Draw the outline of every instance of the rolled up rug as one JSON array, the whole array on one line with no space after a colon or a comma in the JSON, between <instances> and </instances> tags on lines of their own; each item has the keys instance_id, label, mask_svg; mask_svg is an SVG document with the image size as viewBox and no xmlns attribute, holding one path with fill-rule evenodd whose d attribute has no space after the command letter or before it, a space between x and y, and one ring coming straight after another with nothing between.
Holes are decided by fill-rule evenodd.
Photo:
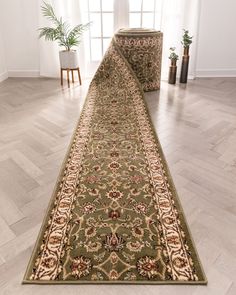
<instances>
[{"instance_id":1,"label":"rolled up rug","mask_svg":"<svg viewBox=\"0 0 236 295\"><path fill-rule=\"evenodd\" d=\"M160 89L161 69L162 48L162 44L163 36L162 32L150 29L145 29L140 28L136 29L122 29L118 31L115 35L114 39L116 44L123 55L135 73L144 91L151 91Z\"/></svg>"}]
</instances>

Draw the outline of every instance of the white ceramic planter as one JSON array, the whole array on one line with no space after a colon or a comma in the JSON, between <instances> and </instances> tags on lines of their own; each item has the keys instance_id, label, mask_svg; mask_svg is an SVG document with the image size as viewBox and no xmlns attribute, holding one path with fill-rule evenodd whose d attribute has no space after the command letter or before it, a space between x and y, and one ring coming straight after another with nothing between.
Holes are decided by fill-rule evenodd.
<instances>
[{"instance_id":1,"label":"white ceramic planter","mask_svg":"<svg viewBox=\"0 0 236 295\"><path fill-rule=\"evenodd\" d=\"M60 64L61 68L64 69L74 69L79 67L78 61L78 57L77 52L76 50L72 50L68 51L64 50L59 52Z\"/></svg>"}]
</instances>

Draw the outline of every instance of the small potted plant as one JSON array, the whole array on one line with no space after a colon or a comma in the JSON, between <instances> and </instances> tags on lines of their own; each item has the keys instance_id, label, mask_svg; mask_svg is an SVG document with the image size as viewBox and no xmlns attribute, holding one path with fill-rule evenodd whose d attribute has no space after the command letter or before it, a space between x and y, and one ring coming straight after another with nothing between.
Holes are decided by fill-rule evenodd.
<instances>
[{"instance_id":1,"label":"small potted plant","mask_svg":"<svg viewBox=\"0 0 236 295\"><path fill-rule=\"evenodd\" d=\"M180 79L180 83L187 83L188 72L189 62L190 57L189 56L189 48L192 43L193 36L191 36L189 35L189 31L184 29L184 33L182 37L182 41L181 44L183 45L184 49L184 51L182 61L181 72Z\"/></svg>"},{"instance_id":2,"label":"small potted plant","mask_svg":"<svg viewBox=\"0 0 236 295\"><path fill-rule=\"evenodd\" d=\"M189 36L189 31L184 29L183 32L184 30L184 35L183 33L181 44L183 45L184 49L184 55L188 55L189 53L189 48L192 43L193 36Z\"/></svg>"},{"instance_id":3,"label":"small potted plant","mask_svg":"<svg viewBox=\"0 0 236 295\"><path fill-rule=\"evenodd\" d=\"M170 52L169 59L171 60L171 64L169 70L169 74L168 83L171 84L175 84L176 82L177 65L177 61L179 58L179 56L175 53L175 49L177 48L174 47L170 47Z\"/></svg>"},{"instance_id":4,"label":"small potted plant","mask_svg":"<svg viewBox=\"0 0 236 295\"><path fill-rule=\"evenodd\" d=\"M89 27L90 23L84 24L86 25L80 24L72 28L69 27L71 26L60 17L59 19L55 14L53 7L49 4L43 1L43 6L41 7L43 16L52 22L53 27L45 27L39 28L39 38L43 37L49 41L57 41L59 46L60 47L64 47L64 50L59 51L60 65L62 69L74 69L78 68L78 62L77 51L72 49L80 44L82 33Z\"/></svg>"}]
</instances>

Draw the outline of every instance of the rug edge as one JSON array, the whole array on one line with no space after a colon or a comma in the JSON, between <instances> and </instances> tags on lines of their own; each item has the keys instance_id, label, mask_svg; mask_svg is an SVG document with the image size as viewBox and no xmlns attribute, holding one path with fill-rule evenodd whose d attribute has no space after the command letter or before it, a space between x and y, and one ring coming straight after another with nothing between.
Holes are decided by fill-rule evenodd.
<instances>
[{"instance_id":1,"label":"rug edge","mask_svg":"<svg viewBox=\"0 0 236 295\"><path fill-rule=\"evenodd\" d=\"M60 281L32 280L24 280L22 281L22 285L92 285L143 285L193 285L198 286L200 285L205 286L209 283L207 279L206 280L198 281L75 281Z\"/></svg>"},{"instance_id":2,"label":"rug edge","mask_svg":"<svg viewBox=\"0 0 236 295\"><path fill-rule=\"evenodd\" d=\"M112 40L114 46L118 52L123 58L125 63L131 72L133 76L136 81L143 99L144 107L149 120L152 131L156 141L159 146L159 150L161 157L164 161L162 161L162 162L167 173L168 180L174 192L176 200L176 205L177 205L179 210L178 210L182 215L182 219L184 220L184 224L187 230L189 237L190 242L194 251L195 256L200 270L202 274L203 280L200 281L207 282L207 277L204 270L200 257L198 253L196 245L189 227L187 219L180 199L171 174L170 170L168 166L168 163L165 156L159 139L156 131L154 127L153 121L150 115L148 107L145 99L144 92L139 81L134 72L131 66L127 61L119 48L116 44L114 40Z\"/></svg>"},{"instance_id":3,"label":"rug edge","mask_svg":"<svg viewBox=\"0 0 236 295\"><path fill-rule=\"evenodd\" d=\"M66 153L61 163L60 167L59 172L56 178L56 182L53 188L52 192L50 196L48 205L44 214L44 215L37 237L33 246L33 249L31 254L23 277L22 284L27 284L24 282L34 282L34 281L27 279L30 275L30 269L32 269L34 263L34 259L40 245L40 240L42 237L43 232L45 229L47 219L54 202L58 187L58 185L60 181L63 174L66 163L72 147L77 130L81 121L82 116L86 109L89 95L89 90L91 86L92 82L89 85L83 106L78 119L75 124L72 134L70 138Z\"/></svg>"}]
</instances>

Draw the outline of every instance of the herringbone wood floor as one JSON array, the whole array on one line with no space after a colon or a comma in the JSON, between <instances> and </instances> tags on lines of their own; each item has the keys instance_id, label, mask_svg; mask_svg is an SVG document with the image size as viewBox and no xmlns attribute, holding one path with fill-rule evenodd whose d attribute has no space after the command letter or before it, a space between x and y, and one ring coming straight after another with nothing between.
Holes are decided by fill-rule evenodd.
<instances>
[{"instance_id":1,"label":"herringbone wood floor","mask_svg":"<svg viewBox=\"0 0 236 295\"><path fill-rule=\"evenodd\" d=\"M163 81L161 91L146 94L147 103L172 173L192 234L209 281L208 286L159 286L75 285L51 286L21 285L21 281L34 245L40 226L74 127L82 108L89 80L85 85L62 90L57 79L15 79L11 78L0 84L0 243L0 294L25 294L57 294L99 294L116 295L120 294L179 295L211 295L236 295L236 196L236 78L197 79L188 83L187 87L177 85L172 87Z\"/></svg>"}]
</instances>

